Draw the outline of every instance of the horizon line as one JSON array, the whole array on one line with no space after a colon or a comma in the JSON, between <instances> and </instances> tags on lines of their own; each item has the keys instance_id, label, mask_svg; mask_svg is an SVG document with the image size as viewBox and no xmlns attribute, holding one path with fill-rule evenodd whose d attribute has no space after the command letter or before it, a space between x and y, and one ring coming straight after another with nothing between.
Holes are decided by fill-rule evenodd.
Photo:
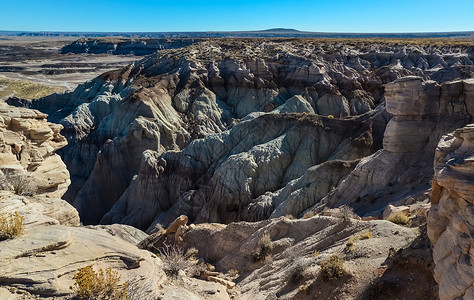
<instances>
[{"instance_id":1,"label":"horizon line","mask_svg":"<svg viewBox=\"0 0 474 300\"><path fill-rule=\"evenodd\" d=\"M395 32L354 32L332 31L306 31L290 28L268 28L270 29L247 30L219 30L197 31L85 31L75 30L71 31L55 30L4 30L0 29L0 32L21 33L91 33L97 33L101 34L108 33L125 33L129 34L134 33L140 34L147 33L171 33L220 33L253 33L278 31L287 33L314 34L438 34L461 33L474 33L474 30L443 31L417 31Z\"/></svg>"}]
</instances>

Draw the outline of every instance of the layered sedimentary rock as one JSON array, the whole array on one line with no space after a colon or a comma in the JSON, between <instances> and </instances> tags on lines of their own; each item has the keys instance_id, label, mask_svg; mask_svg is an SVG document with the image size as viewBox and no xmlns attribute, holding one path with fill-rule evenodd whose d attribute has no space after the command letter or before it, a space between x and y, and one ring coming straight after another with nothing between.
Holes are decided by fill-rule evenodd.
<instances>
[{"instance_id":1,"label":"layered sedimentary rock","mask_svg":"<svg viewBox=\"0 0 474 300\"><path fill-rule=\"evenodd\" d=\"M441 300L452 299L472 299L474 295L474 269L473 265L474 257L474 145L474 125L471 124L444 136L440 141L436 150L434 172L435 170L431 200L432 206L429 212L428 225L428 233L433 246L433 256L435 264L434 277L439 284L439 295Z\"/></svg>"},{"instance_id":2,"label":"layered sedimentary rock","mask_svg":"<svg viewBox=\"0 0 474 300\"><path fill-rule=\"evenodd\" d=\"M297 216L313 205L339 184L341 180L355 167L357 160L371 153L374 147L373 127L385 127L383 112L375 112L357 118L341 120L306 114L266 114L240 122L228 131L194 141L180 152L168 151L161 155L157 152L148 151L144 153L140 172L117 202L101 221L105 224L119 222L145 229L154 224L167 225L181 214L186 214L194 222L216 222L225 223L241 220L258 220L290 214Z\"/></svg>"},{"instance_id":3,"label":"layered sedimentary rock","mask_svg":"<svg viewBox=\"0 0 474 300\"><path fill-rule=\"evenodd\" d=\"M50 113L50 119L59 121L65 127L63 131L70 145L61 153L70 171L72 183L65 197L79 208L82 216L88 204L100 210L95 216L84 215L85 223L96 223L118 200L140 169L140 158L145 148L160 153L183 149L194 139L224 132L243 120L254 118L262 113L313 113L338 118L368 113L383 102L384 84L407 75L418 75L425 79L434 78L439 81L467 76L465 72L457 72L458 68L472 66L472 51L463 46L408 46L365 43L345 44L336 42L248 40L205 40L181 49L163 50L121 70L107 73L78 87L74 92L63 95L54 95L29 104ZM267 203L278 195L267 195L257 206ZM282 211L295 214L301 209L288 208ZM275 186L263 191L272 193L281 188ZM385 130L377 127L375 137ZM374 151L382 144L376 143L370 150ZM125 164L121 162L122 157L130 157ZM356 152L355 159L362 157Z\"/></svg>"},{"instance_id":4,"label":"layered sedimentary rock","mask_svg":"<svg viewBox=\"0 0 474 300\"><path fill-rule=\"evenodd\" d=\"M421 78L407 77L395 81L387 85L385 95L387 111L395 116L388 123L384 134L383 149L370 156L363 159L354 170L335 190L322 200L315 210L320 211L324 206L337 207L344 204L352 206L359 215L381 215L387 204L404 205L428 199L428 195L433 174L432 163L437 142L441 136L472 121L474 114L471 107L474 102L474 93L471 92L474 81L470 80L447 82L440 85L431 81L424 82Z\"/></svg>"},{"instance_id":5,"label":"layered sedimentary rock","mask_svg":"<svg viewBox=\"0 0 474 300\"><path fill-rule=\"evenodd\" d=\"M66 139L59 133L63 126L46 121L47 115L38 111L22 108L13 107L9 106L4 103L0 103L0 170L4 176L10 177L11 180L20 181L24 181L25 188L24 192L40 194L44 196L60 198L65 192L70 182L69 178L69 174L60 156L54 152L63 147L67 144ZM5 188L13 188L10 183L2 182ZM2 181L7 180L2 176ZM25 189L28 184L28 190Z\"/></svg>"},{"instance_id":6,"label":"layered sedimentary rock","mask_svg":"<svg viewBox=\"0 0 474 300\"><path fill-rule=\"evenodd\" d=\"M146 55L154 53L154 52L166 49L174 49L188 46L201 40L197 38L186 38L178 39L156 38L152 39L148 38L131 39L109 38L102 39L84 38L67 45L61 49L61 53L65 54L70 53L86 53L101 54L108 53L118 55L126 55L130 54L135 55Z\"/></svg>"}]
</instances>

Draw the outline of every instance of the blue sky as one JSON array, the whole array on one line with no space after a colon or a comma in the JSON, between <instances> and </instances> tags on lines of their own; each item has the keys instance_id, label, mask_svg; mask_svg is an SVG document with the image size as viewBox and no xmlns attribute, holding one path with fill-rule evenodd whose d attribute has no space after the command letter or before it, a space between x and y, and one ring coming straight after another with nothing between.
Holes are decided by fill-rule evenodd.
<instances>
[{"instance_id":1,"label":"blue sky","mask_svg":"<svg viewBox=\"0 0 474 300\"><path fill-rule=\"evenodd\" d=\"M126 0L107 1L93 0L71 1L32 0L26 1L0 0L0 30L41 31L107 31L130 32L188 31L214 31L257 30L281 27L308 31L331 32L425 32L448 31L474 31L474 0L453 0L449 1L431 0L399 0L395 1L355 0L338 0L251 1L245 0L197 1L178 0L172 1L146 0L124 1Z\"/></svg>"}]
</instances>

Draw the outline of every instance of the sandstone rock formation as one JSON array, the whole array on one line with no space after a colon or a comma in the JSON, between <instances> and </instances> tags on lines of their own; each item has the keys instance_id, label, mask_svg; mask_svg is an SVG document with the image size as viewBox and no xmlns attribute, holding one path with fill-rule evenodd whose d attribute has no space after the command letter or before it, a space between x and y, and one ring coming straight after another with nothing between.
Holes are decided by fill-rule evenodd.
<instances>
[{"instance_id":1,"label":"sandstone rock formation","mask_svg":"<svg viewBox=\"0 0 474 300\"><path fill-rule=\"evenodd\" d=\"M394 115L388 124L384 134L383 149L370 156L363 159L340 185L313 209L320 212L325 206L336 207L344 204L352 206L357 213L362 216L381 216L383 211L388 204L399 205L407 205L428 199L433 174L432 163L436 146L441 136L472 121L474 113L471 107L474 102L474 93L471 92L474 81L468 80L449 82L440 85L431 81L424 82L421 78L413 77L406 77L387 84L385 95L387 112Z\"/></svg>"},{"instance_id":2,"label":"sandstone rock formation","mask_svg":"<svg viewBox=\"0 0 474 300\"><path fill-rule=\"evenodd\" d=\"M470 124L442 137L436 149L433 186L431 200L432 206L429 212L428 225L428 233L433 246L433 258L436 265L434 272L434 277L439 284L439 295L441 300L454 299L474 299L474 269L473 265L474 257L474 166L474 125Z\"/></svg>"},{"instance_id":3,"label":"sandstone rock formation","mask_svg":"<svg viewBox=\"0 0 474 300\"><path fill-rule=\"evenodd\" d=\"M230 299L222 285L190 278L184 278L175 282L170 281L163 271L163 262L150 252L139 249L129 241L142 240L147 234L128 226L122 225L91 227L80 227L77 211L68 203L59 199L50 199L46 201L37 198L17 196L9 192L0 191L0 214L15 211L25 218L25 229L22 235L13 239L0 241L0 294L3 299L36 299L40 297L46 299L72 299L74 294L70 287L74 285L73 277L78 269L92 264L96 270L110 268L121 274L121 282L128 282L130 299L175 299L176 295L186 295L187 299Z\"/></svg>"},{"instance_id":4,"label":"sandstone rock formation","mask_svg":"<svg viewBox=\"0 0 474 300\"><path fill-rule=\"evenodd\" d=\"M0 101L0 170L1 174L10 176L14 180L24 180L24 186L28 185L28 191L48 197L59 198L65 193L70 182L69 175L65 165L59 156L54 152L67 145L66 139L59 133L63 126L46 121L47 115L38 111L23 108L11 107ZM14 188L9 183L5 183L6 187ZM8 180L3 177L2 180Z\"/></svg>"},{"instance_id":5,"label":"sandstone rock formation","mask_svg":"<svg viewBox=\"0 0 474 300\"><path fill-rule=\"evenodd\" d=\"M109 53L117 55L127 55L131 54L140 56L141 55L148 55L160 50L179 48L188 46L201 40L197 38L168 39L166 38L135 38L131 39L111 38L100 39L92 38L84 38L76 41L61 48L61 53L65 54L70 53L89 53L98 54Z\"/></svg>"}]
</instances>

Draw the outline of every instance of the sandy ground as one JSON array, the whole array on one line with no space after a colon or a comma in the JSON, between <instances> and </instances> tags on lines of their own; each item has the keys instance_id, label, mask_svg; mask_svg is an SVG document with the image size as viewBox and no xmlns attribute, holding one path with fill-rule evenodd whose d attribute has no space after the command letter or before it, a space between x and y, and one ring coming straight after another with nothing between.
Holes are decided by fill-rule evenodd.
<instances>
[{"instance_id":1,"label":"sandy ground","mask_svg":"<svg viewBox=\"0 0 474 300\"><path fill-rule=\"evenodd\" d=\"M0 37L0 75L9 79L13 79L29 81L52 87L59 87L63 90L73 90L76 86L101 74L107 71L120 68L142 58L139 56L122 56L102 54L98 55L92 54L61 54L60 50L63 46L72 42L78 38L62 37Z\"/></svg>"}]
</instances>

